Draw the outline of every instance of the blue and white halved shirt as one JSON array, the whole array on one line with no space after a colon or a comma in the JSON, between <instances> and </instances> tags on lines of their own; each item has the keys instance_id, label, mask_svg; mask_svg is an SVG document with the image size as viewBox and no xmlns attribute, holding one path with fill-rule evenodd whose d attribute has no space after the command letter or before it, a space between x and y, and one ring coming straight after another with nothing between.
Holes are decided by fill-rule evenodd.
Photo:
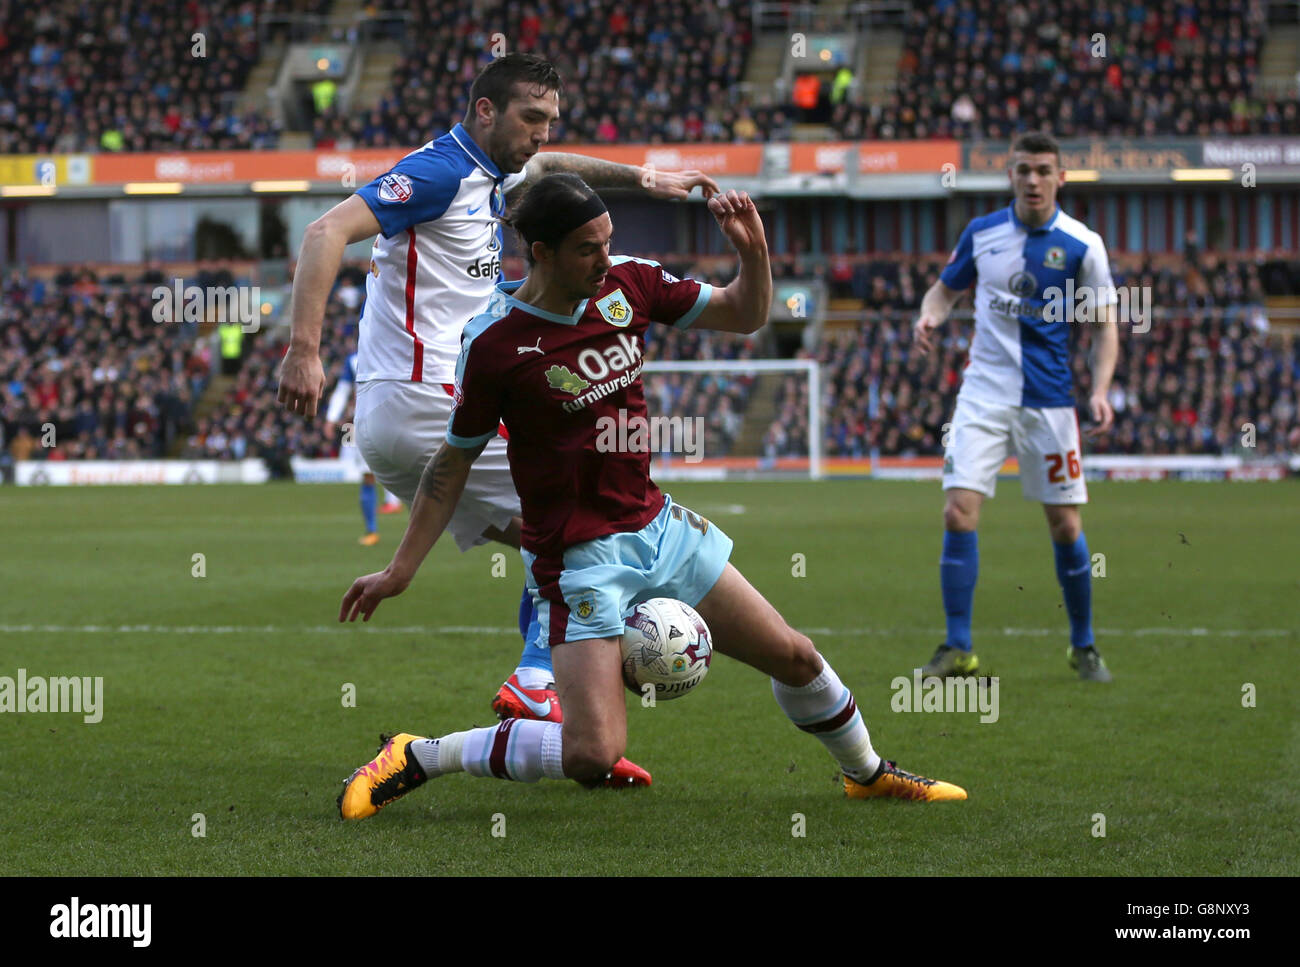
<instances>
[{"instance_id":1,"label":"blue and white halved shirt","mask_svg":"<svg viewBox=\"0 0 1300 967\"><path fill-rule=\"evenodd\" d=\"M1041 408L1074 406L1073 385L1069 360L1070 322L1044 320L1049 294L1059 298L1088 286L1097 307L1117 302L1105 246L1099 235L1058 208L1052 218L1040 228L1030 229L1016 217L1013 206L972 220L963 232L940 279L947 287L962 291L975 282L975 333L959 396L996 404Z\"/></svg>"},{"instance_id":2,"label":"blue and white halved shirt","mask_svg":"<svg viewBox=\"0 0 1300 967\"><path fill-rule=\"evenodd\" d=\"M359 334L357 380L390 379L451 384L464 324L483 310L501 274L502 229L499 220L505 209L505 195L526 177L522 172L505 176L459 123L451 131L405 156L392 170L356 191L378 219L382 232L374 241Z\"/></svg>"}]
</instances>

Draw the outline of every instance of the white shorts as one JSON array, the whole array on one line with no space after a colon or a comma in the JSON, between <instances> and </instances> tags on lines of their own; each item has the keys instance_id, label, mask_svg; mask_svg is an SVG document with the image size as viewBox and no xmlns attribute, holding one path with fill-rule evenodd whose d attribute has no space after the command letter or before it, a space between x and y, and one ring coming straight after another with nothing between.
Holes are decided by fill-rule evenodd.
<instances>
[{"instance_id":1,"label":"white shorts","mask_svg":"<svg viewBox=\"0 0 1300 967\"><path fill-rule=\"evenodd\" d=\"M1081 466L1080 433L1074 407L1040 408L995 404L965 398L959 395L945 452L943 489L964 488L994 497L998 472L1009 454L1017 454L1023 498L1053 505L1087 504L1087 490Z\"/></svg>"},{"instance_id":2,"label":"white shorts","mask_svg":"<svg viewBox=\"0 0 1300 967\"><path fill-rule=\"evenodd\" d=\"M418 383L396 380L371 380L358 383L355 413L355 438L360 455L379 481L392 493L412 505L426 464L445 442L447 425L454 408L449 388L437 383ZM491 440L473 465L464 490L448 528L461 551L486 542L483 532L491 526L504 531L512 519L521 515L520 504L509 469L505 438L498 436Z\"/></svg>"},{"instance_id":3,"label":"white shorts","mask_svg":"<svg viewBox=\"0 0 1300 967\"><path fill-rule=\"evenodd\" d=\"M340 446L339 456L351 470L361 475L367 474L371 472L365 461L361 455L358 447L354 444L347 444Z\"/></svg>"}]
</instances>

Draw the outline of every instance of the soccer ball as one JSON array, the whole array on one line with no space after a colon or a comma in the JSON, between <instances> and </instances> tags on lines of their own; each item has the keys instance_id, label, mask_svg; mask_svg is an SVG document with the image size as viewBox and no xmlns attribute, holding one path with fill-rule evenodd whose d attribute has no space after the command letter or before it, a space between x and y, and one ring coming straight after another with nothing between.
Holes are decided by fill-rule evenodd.
<instances>
[{"instance_id":1,"label":"soccer ball","mask_svg":"<svg viewBox=\"0 0 1300 967\"><path fill-rule=\"evenodd\" d=\"M638 604L625 619L625 632L622 638L623 678L627 689L644 696L643 686L652 684L657 700L677 699L694 689L706 676L712 657L711 635L704 621L693 609L681 602L670 598L656 598Z\"/></svg>"}]
</instances>

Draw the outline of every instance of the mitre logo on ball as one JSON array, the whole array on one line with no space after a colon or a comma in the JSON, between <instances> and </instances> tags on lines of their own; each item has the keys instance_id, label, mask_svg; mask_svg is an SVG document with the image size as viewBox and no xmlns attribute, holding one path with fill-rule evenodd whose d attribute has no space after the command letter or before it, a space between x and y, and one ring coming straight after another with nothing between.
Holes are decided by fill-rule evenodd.
<instances>
[{"instance_id":1,"label":"mitre logo on ball","mask_svg":"<svg viewBox=\"0 0 1300 967\"><path fill-rule=\"evenodd\" d=\"M650 689L659 700L669 700L689 693L703 680L710 666L712 654L711 635L703 619L691 608L681 601L667 598L654 598L636 605L624 618L624 633L621 640L623 659L623 677L626 687L644 697Z\"/></svg>"}]
</instances>

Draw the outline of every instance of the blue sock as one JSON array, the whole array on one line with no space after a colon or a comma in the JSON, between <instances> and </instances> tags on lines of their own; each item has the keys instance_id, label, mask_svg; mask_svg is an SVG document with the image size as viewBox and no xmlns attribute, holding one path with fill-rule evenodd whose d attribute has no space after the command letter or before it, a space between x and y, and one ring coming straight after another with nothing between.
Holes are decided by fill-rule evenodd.
<instances>
[{"instance_id":1,"label":"blue sock","mask_svg":"<svg viewBox=\"0 0 1300 967\"><path fill-rule=\"evenodd\" d=\"M1053 543L1058 581L1062 587L1065 605L1069 617L1071 642L1074 647L1085 648L1093 644L1091 605L1091 561L1085 536L1082 532L1074 542L1065 544Z\"/></svg>"},{"instance_id":2,"label":"blue sock","mask_svg":"<svg viewBox=\"0 0 1300 967\"><path fill-rule=\"evenodd\" d=\"M536 618L536 611L530 591L525 587L519 606L518 617L518 625L521 636L526 643L529 639L529 629L532 623Z\"/></svg>"},{"instance_id":3,"label":"blue sock","mask_svg":"<svg viewBox=\"0 0 1300 967\"><path fill-rule=\"evenodd\" d=\"M374 484L361 483L360 502L367 533L373 533L377 531L376 512L376 489Z\"/></svg>"},{"instance_id":4,"label":"blue sock","mask_svg":"<svg viewBox=\"0 0 1300 967\"><path fill-rule=\"evenodd\" d=\"M524 644L516 673L521 669L535 669L546 674L548 681L554 681L550 648L540 643L541 631L536 610L530 591L525 587L521 600L519 611L519 625Z\"/></svg>"},{"instance_id":5,"label":"blue sock","mask_svg":"<svg viewBox=\"0 0 1300 967\"><path fill-rule=\"evenodd\" d=\"M971 652L971 625L974 591L978 574L978 554L977 531L963 532L945 531L940 564L942 596L946 615L947 634L946 645L967 652Z\"/></svg>"}]
</instances>

